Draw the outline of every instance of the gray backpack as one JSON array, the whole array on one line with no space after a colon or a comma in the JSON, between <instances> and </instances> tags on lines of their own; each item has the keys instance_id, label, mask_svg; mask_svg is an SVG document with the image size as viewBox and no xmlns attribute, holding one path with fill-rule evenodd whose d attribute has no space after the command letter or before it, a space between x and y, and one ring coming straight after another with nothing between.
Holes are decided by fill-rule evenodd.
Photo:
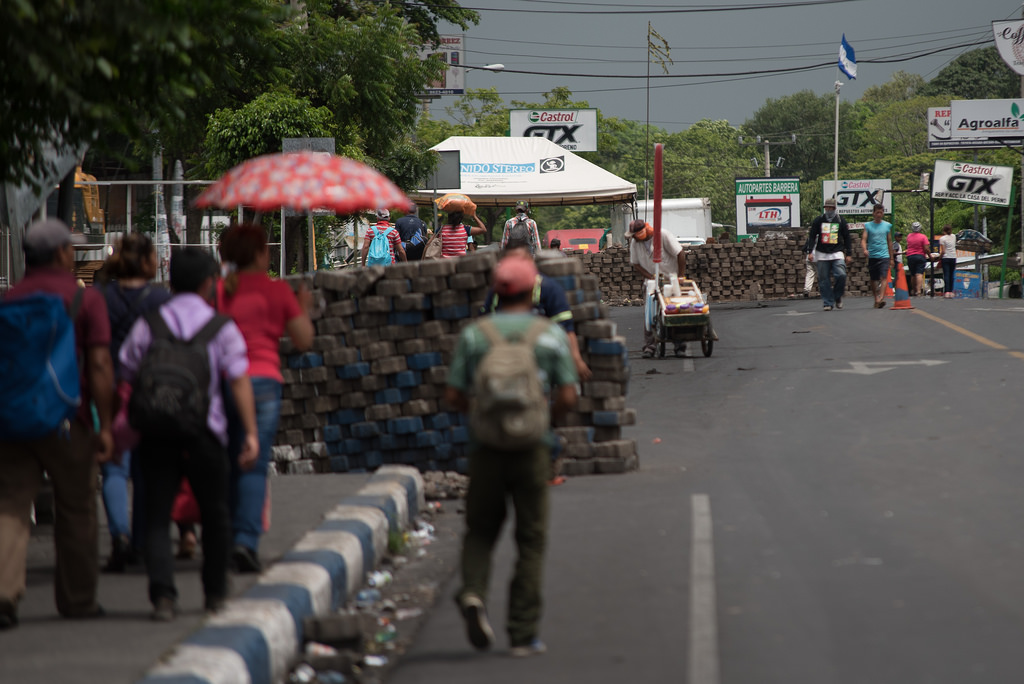
<instances>
[{"instance_id":1,"label":"gray backpack","mask_svg":"<svg viewBox=\"0 0 1024 684\"><path fill-rule=\"evenodd\" d=\"M535 249L533 232L529 226L528 219L517 217L509 232L508 241L526 241L532 253Z\"/></svg>"},{"instance_id":2,"label":"gray backpack","mask_svg":"<svg viewBox=\"0 0 1024 684\"><path fill-rule=\"evenodd\" d=\"M537 446L546 437L550 424L550 413L534 351L537 339L551 324L546 318L538 317L525 332L508 339L501 335L491 318L480 320L479 329L490 342L490 347L476 368L469 413L469 425L476 441L487 448L502 451L519 451Z\"/></svg>"}]
</instances>

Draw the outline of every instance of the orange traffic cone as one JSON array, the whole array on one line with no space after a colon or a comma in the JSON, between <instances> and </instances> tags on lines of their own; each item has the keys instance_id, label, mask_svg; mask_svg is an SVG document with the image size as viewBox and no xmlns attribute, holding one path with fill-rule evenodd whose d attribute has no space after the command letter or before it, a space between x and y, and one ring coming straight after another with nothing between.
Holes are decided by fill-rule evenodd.
<instances>
[{"instance_id":1,"label":"orange traffic cone","mask_svg":"<svg viewBox=\"0 0 1024 684\"><path fill-rule=\"evenodd\" d=\"M891 278L886 280L885 287L886 287L885 298L895 297L895 292L893 289L893 283L895 279ZM902 268L902 265L896 265L900 268Z\"/></svg>"},{"instance_id":2,"label":"orange traffic cone","mask_svg":"<svg viewBox=\"0 0 1024 684\"><path fill-rule=\"evenodd\" d=\"M906 282L906 277L902 265L897 265L897 282L895 294L895 303L893 307L894 310L905 310L914 308L911 304Z\"/></svg>"}]
</instances>

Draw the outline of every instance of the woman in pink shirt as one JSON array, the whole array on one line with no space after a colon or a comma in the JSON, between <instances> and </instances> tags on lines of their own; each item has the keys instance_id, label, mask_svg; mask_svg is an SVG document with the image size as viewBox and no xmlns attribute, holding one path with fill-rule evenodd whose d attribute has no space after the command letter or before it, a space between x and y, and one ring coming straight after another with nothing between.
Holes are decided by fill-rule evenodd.
<instances>
[{"instance_id":1,"label":"woman in pink shirt","mask_svg":"<svg viewBox=\"0 0 1024 684\"><path fill-rule=\"evenodd\" d=\"M911 290L910 295L917 296L923 294L924 272L926 264L930 259L930 244L928 238L923 235L921 223L914 221L911 227L911 232L907 238L906 256L908 268L911 278L910 286Z\"/></svg>"},{"instance_id":2,"label":"woman in pink shirt","mask_svg":"<svg viewBox=\"0 0 1024 684\"><path fill-rule=\"evenodd\" d=\"M442 258L451 258L465 255L467 251L467 242L470 235L480 235L486 232L486 228L477 216L472 217L477 226L469 227L463 224L464 215L463 211L451 211L449 215L448 223L440 228L440 236L442 243Z\"/></svg>"},{"instance_id":3,"label":"woman in pink shirt","mask_svg":"<svg viewBox=\"0 0 1024 684\"><path fill-rule=\"evenodd\" d=\"M264 529L263 516L267 493L267 475L271 450L278 427L283 378L278 348L280 338L287 333L296 349L303 352L311 347L315 331L309 315L313 295L303 287L295 294L287 283L267 276L270 259L265 229L259 225L241 224L230 227L221 237L220 255L231 271L221 284L220 310L232 316L242 333L248 349L249 369L255 397L259 443L259 460L251 470L243 471L235 466L235 451L239 446L237 430L232 426L228 450L232 463L230 502L233 540L232 561L239 572L259 572L258 543Z\"/></svg>"}]
</instances>

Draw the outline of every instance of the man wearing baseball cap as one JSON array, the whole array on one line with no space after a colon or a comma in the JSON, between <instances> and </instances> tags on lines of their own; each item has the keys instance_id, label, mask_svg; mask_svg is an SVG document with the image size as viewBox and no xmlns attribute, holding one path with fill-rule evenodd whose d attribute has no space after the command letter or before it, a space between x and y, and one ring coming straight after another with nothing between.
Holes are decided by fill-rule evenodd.
<instances>
[{"instance_id":1,"label":"man wearing baseball cap","mask_svg":"<svg viewBox=\"0 0 1024 684\"><path fill-rule=\"evenodd\" d=\"M813 220L804 248L808 261L816 264L820 294L822 298L824 311L843 308L843 297L847 276L847 265L852 261L850 236L846 220L836 212L836 198L830 197L824 200L824 214Z\"/></svg>"},{"instance_id":2,"label":"man wearing baseball cap","mask_svg":"<svg viewBox=\"0 0 1024 684\"><path fill-rule=\"evenodd\" d=\"M505 248L510 238L514 238L518 241L525 238L531 253L535 257L540 245L539 229L535 221L528 216L529 208L528 202L524 200L518 200L515 205L516 215L505 223L501 240L501 249Z\"/></svg>"},{"instance_id":3,"label":"man wearing baseball cap","mask_svg":"<svg viewBox=\"0 0 1024 684\"><path fill-rule=\"evenodd\" d=\"M22 240L27 274L6 294L6 302L42 292L60 296L69 312L74 312L73 320L82 394L81 406L70 426L70 440L62 428L37 439L6 441L0 436L0 618L0 631L18 625L17 603L26 590L26 559L29 536L30 509L46 472L53 483L56 525L54 539L56 549L55 596L59 614L69 618L92 618L105 614L97 602L99 556L96 487L99 464L110 459L113 449L112 428L114 384L113 366L109 349L111 334L106 302L100 292L91 288L80 291L74 273L74 244L82 238L73 236L66 224L56 219L46 219L30 225ZM95 406L99 427L96 433L89 403Z\"/></svg>"},{"instance_id":4,"label":"man wearing baseball cap","mask_svg":"<svg viewBox=\"0 0 1024 684\"><path fill-rule=\"evenodd\" d=\"M565 333L558 325L532 313L532 295L538 272L532 259L524 256L507 256L496 265L491 282L499 300L499 311L479 319L462 331L450 367L444 398L457 409L470 414L469 483L465 511L466 528L461 557L462 586L455 597L466 625L468 638L474 647L483 651L494 643L494 634L485 614L492 552L506 517L506 498L511 497L515 510L518 556L508 602L507 631L513 657L523 657L543 653L547 647L538 639L544 550L546 545L551 432L529 446L511 450L484 445L489 439L473 429L473 408L481 401L472 388L495 339L531 342L538 374L556 417L575 405L577 376Z\"/></svg>"}]
</instances>

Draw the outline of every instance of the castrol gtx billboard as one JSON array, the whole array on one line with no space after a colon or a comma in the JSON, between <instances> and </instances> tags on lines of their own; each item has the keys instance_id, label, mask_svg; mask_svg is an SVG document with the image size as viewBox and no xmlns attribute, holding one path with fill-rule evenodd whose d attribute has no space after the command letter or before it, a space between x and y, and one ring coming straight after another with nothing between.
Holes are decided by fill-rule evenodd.
<instances>
[{"instance_id":1,"label":"castrol gtx billboard","mask_svg":"<svg viewBox=\"0 0 1024 684\"><path fill-rule=\"evenodd\" d=\"M1012 167L995 166L964 162L936 160L934 168L932 197L936 199L954 199L970 203L1003 206L1009 206L1013 171Z\"/></svg>"},{"instance_id":2,"label":"castrol gtx billboard","mask_svg":"<svg viewBox=\"0 0 1024 684\"><path fill-rule=\"evenodd\" d=\"M871 215L875 203L882 203L886 214L891 214L892 210L891 187L891 179L864 179L844 180L840 179L838 183L838 190L835 182L830 180L822 181L823 189L822 198L835 197L837 202L837 212L841 215Z\"/></svg>"},{"instance_id":3,"label":"castrol gtx billboard","mask_svg":"<svg viewBox=\"0 0 1024 684\"><path fill-rule=\"evenodd\" d=\"M597 109L558 110L548 109L512 109L509 113L509 122L510 137L542 137L572 152L597 151Z\"/></svg>"}]
</instances>

